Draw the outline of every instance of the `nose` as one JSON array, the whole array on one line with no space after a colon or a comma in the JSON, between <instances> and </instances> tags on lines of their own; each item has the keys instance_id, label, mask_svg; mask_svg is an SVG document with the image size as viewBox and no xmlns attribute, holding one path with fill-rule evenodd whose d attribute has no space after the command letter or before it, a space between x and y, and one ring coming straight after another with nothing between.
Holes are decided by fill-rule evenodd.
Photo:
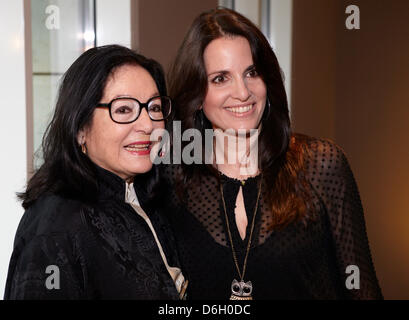
<instances>
[{"instance_id":1,"label":"nose","mask_svg":"<svg viewBox=\"0 0 409 320\"><path fill-rule=\"evenodd\" d=\"M151 133L153 130L153 123L151 119L148 114L147 110L144 107L141 111L141 113L138 118L133 124L135 130L138 131L142 131L147 134L151 134Z\"/></svg>"},{"instance_id":2,"label":"nose","mask_svg":"<svg viewBox=\"0 0 409 320\"><path fill-rule=\"evenodd\" d=\"M244 79L241 78L236 81L235 82L233 92L233 97L239 99L240 101L244 101L248 100L251 95L251 93L249 89L248 88L247 84Z\"/></svg>"}]
</instances>

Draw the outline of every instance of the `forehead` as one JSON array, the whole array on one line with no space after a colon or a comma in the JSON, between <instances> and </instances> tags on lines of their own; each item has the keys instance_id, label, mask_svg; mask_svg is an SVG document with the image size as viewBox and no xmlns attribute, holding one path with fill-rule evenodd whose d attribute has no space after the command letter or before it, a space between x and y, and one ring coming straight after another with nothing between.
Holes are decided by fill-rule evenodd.
<instances>
[{"instance_id":1,"label":"forehead","mask_svg":"<svg viewBox=\"0 0 409 320\"><path fill-rule=\"evenodd\" d=\"M143 101L150 97L158 91L155 81L146 69L138 65L127 65L123 65L114 70L109 77L104 89L103 100L111 100L118 96L129 96L134 97Z\"/></svg>"},{"instance_id":2,"label":"forehead","mask_svg":"<svg viewBox=\"0 0 409 320\"><path fill-rule=\"evenodd\" d=\"M207 72L238 68L246 68L253 64L253 60L250 45L247 39L241 36L237 36L233 37L223 37L211 41L205 49L204 54L204 61Z\"/></svg>"}]
</instances>

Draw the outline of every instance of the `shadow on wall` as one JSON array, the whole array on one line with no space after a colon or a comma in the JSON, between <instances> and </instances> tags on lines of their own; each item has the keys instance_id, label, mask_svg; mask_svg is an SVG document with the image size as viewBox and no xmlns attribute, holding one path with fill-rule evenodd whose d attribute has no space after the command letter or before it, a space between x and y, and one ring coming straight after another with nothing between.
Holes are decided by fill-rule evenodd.
<instances>
[{"instance_id":1,"label":"shadow on wall","mask_svg":"<svg viewBox=\"0 0 409 320\"><path fill-rule=\"evenodd\" d=\"M309 1L293 0L293 54L292 77L292 114L295 131L319 137L329 137L343 147L349 160L359 187L366 218L367 230L376 271L385 299L409 299L409 223L408 213L409 209L409 129L407 125L409 117L408 103L409 99L409 22L407 15L409 11L409 2L405 0L384 1L360 0L358 4L360 16L360 29L347 30L345 22L349 15L344 12L351 2L343 0L336 1L318 0Z\"/></svg>"}]
</instances>

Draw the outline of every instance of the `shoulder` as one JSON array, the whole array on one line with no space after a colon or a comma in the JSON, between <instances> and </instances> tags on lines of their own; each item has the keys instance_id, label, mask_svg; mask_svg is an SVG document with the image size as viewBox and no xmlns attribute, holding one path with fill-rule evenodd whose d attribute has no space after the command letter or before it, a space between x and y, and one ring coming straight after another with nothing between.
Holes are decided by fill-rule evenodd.
<instances>
[{"instance_id":1,"label":"shoulder","mask_svg":"<svg viewBox=\"0 0 409 320\"><path fill-rule=\"evenodd\" d=\"M161 179L163 179L170 182L175 181L178 176L182 173L182 169L181 165L171 164L162 164L158 166L158 168L160 173Z\"/></svg>"},{"instance_id":2,"label":"shoulder","mask_svg":"<svg viewBox=\"0 0 409 320\"><path fill-rule=\"evenodd\" d=\"M299 138L304 143L306 156L304 160L304 169L305 175L311 187L328 205L334 206L341 206L340 202L347 194L354 194L354 198L358 193L354 176L351 169L344 150L337 144L330 139L316 138L304 136Z\"/></svg>"},{"instance_id":3,"label":"shoulder","mask_svg":"<svg viewBox=\"0 0 409 320\"><path fill-rule=\"evenodd\" d=\"M302 146L307 149L311 156L316 157L329 158L333 160L345 156L345 152L342 147L329 138L318 138L298 133L294 133L292 137L292 143L296 143Z\"/></svg>"},{"instance_id":4,"label":"shoulder","mask_svg":"<svg viewBox=\"0 0 409 320\"><path fill-rule=\"evenodd\" d=\"M178 189L179 185L180 186L182 174L183 174L183 170L181 165L171 164L162 164L157 168L159 169L160 183L162 192L168 193L170 189L171 190Z\"/></svg>"},{"instance_id":5,"label":"shoulder","mask_svg":"<svg viewBox=\"0 0 409 320\"><path fill-rule=\"evenodd\" d=\"M86 207L82 202L76 200L65 198L61 196L53 194L49 194L41 197L30 207L25 212L20 222L16 235L16 240L19 238L29 239L38 236L43 236L67 233L74 233L84 227L85 221L83 217L84 211Z\"/></svg>"},{"instance_id":6,"label":"shoulder","mask_svg":"<svg viewBox=\"0 0 409 320\"><path fill-rule=\"evenodd\" d=\"M346 154L343 148L329 138L317 138L301 134L294 134L292 138L292 143L302 148L298 148L303 151L304 155L304 163L306 171L313 175L323 176L337 175L341 175L345 173L345 170L349 170L349 166Z\"/></svg>"}]
</instances>

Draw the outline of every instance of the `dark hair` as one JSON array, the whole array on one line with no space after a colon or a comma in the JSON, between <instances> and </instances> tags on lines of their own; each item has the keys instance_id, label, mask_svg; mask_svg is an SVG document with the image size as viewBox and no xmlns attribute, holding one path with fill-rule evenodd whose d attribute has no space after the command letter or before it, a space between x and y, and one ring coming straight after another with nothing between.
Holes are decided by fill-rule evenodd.
<instances>
[{"instance_id":1,"label":"dark hair","mask_svg":"<svg viewBox=\"0 0 409 320\"><path fill-rule=\"evenodd\" d=\"M207 92L207 77L203 55L205 49L210 42L221 37L234 37L241 36L248 40L256 70L266 85L269 105L266 105L262 119L262 127L259 137L259 168L263 173L264 183L269 191L268 201L273 212L273 226L283 226L306 213L306 181L298 178L298 174L302 168L304 152L299 141L292 138L287 99L280 68L276 57L269 43L260 30L250 21L240 14L232 10L222 8L202 13L195 19L183 41L169 74L169 91L174 103L174 118L181 121L181 129L196 128L203 132L207 128L211 128L211 124L198 109L203 102ZM192 187L189 183L193 177L199 177L214 171L211 165L195 165L191 166L183 165L182 176L179 186L179 194L184 194L187 188Z\"/></svg>"},{"instance_id":2,"label":"dark hair","mask_svg":"<svg viewBox=\"0 0 409 320\"><path fill-rule=\"evenodd\" d=\"M27 208L42 195L46 193L55 193L87 201L91 201L96 195L98 191L98 185L96 177L96 166L87 156L82 153L77 141L78 132L90 124L95 107L100 102L108 78L118 67L128 64L141 66L148 71L154 80L161 95L166 95L166 85L163 70L160 64L137 53L128 48L117 45L108 45L90 49L82 54L70 67L64 76L59 91L58 99L53 117L47 128L42 141L42 149L44 162L29 181L25 193L18 194L23 203L23 207ZM149 174L149 180L148 187L153 190L157 177L156 167Z\"/></svg>"}]
</instances>

